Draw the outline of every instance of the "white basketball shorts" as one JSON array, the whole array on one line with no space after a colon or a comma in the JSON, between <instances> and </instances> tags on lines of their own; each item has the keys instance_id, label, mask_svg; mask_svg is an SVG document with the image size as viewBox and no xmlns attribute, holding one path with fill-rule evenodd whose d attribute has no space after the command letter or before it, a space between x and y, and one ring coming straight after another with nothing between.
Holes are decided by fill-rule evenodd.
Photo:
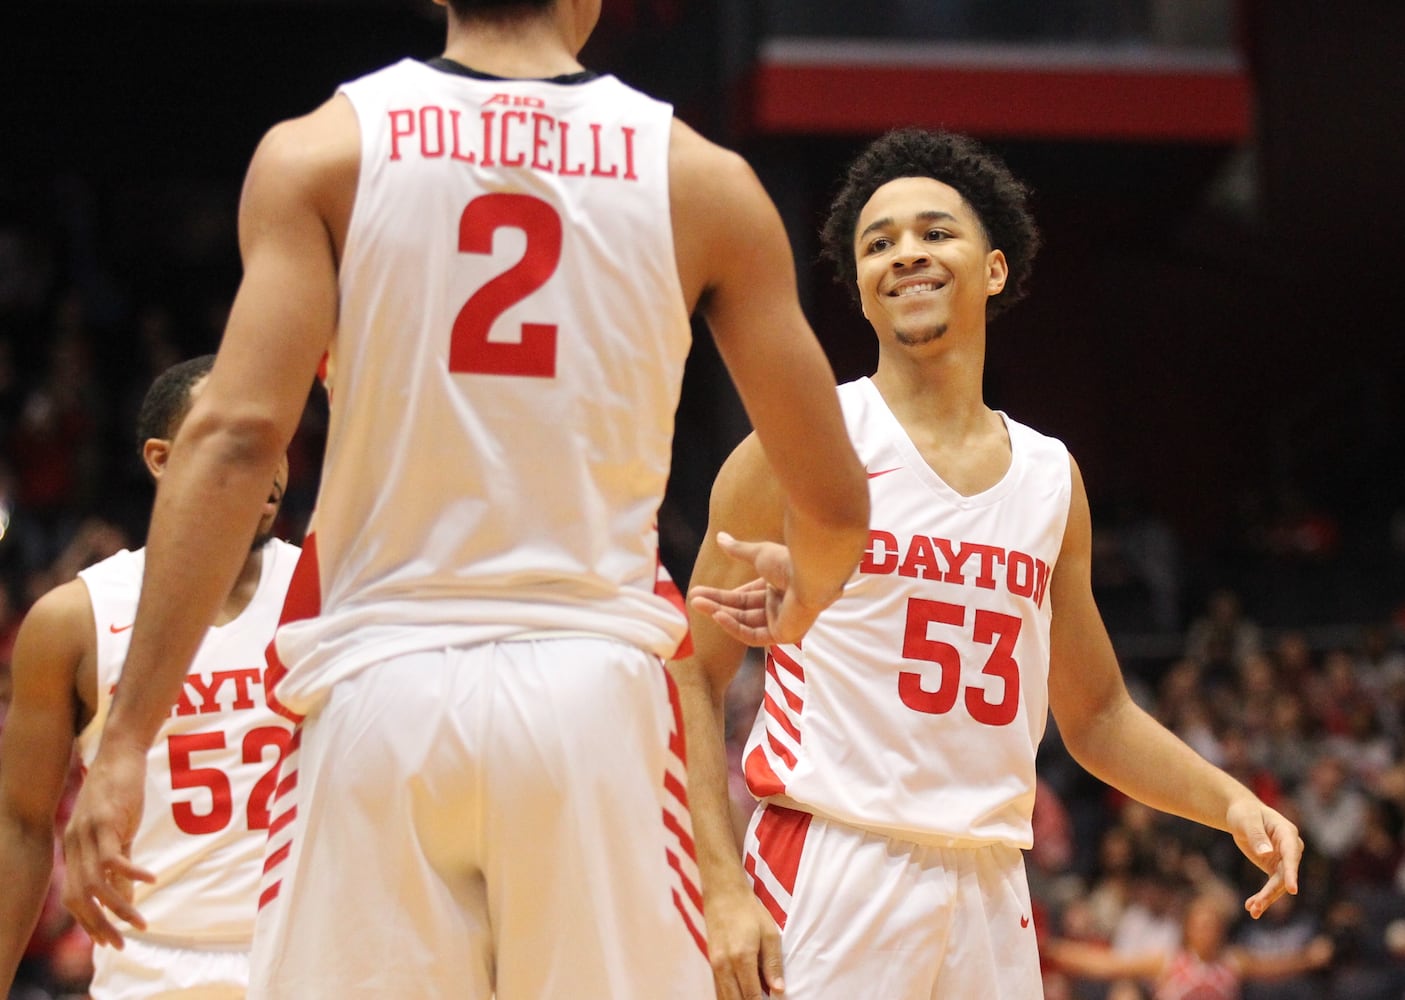
<instances>
[{"instance_id":1,"label":"white basketball shorts","mask_svg":"<svg viewBox=\"0 0 1405 1000\"><path fill-rule=\"evenodd\" d=\"M1010 846L937 847L896 840L774 804L763 804L754 814L745 839L745 864L756 892L781 927L786 1000L1036 1000L1043 996L1038 951L1022 852Z\"/></svg>"},{"instance_id":2,"label":"white basketball shorts","mask_svg":"<svg viewBox=\"0 0 1405 1000\"><path fill-rule=\"evenodd\" d=\"M403 997L515 1000L712 1000L713 992L686 799L681 724L671 681L658 657L610 639L573 637L513 641L408 655L379 664L335 685L324 707L304 722L279 780L254 947L252 997L260 1000L344 1000Z\"/></svg>"},{"instance_id":3,"label":"white basketball shorts","mask_svg":"<svg viewBox=\"0 0 1405 1000\"><path fill-rule=\"evenodd\" d=\"M158 944L127 933L123 950L104 947L94 948L94 974L88 995L94 1000L244 1000L250 973L250 956L247 948L206 949Z\"/></svg>"}]
</instances>

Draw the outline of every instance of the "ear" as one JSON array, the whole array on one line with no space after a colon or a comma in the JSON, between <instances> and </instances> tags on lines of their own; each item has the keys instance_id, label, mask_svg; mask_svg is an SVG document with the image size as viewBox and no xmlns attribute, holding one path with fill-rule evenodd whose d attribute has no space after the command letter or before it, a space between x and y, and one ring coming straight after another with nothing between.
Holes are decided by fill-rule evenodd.
<instances>
[{"instance_id":1,"label":"ear","mask_svg":"<svg viewBox=\"0 0 1405 1000\"><path fill-rule=\"evenodd\" d=\"M988 276L987 281L987 293L989 297L1003 292L1008 276L1008 264L1002 250L991 250L987 259Z\"/></svg>"},{"instance_id":2,"label":"ear","mask_svg":"<svg viewBox=\"0 0 1405 1000\"><path fill-rule=\"evenodd\" d=\"M150 438L145 441L142 450L142 457L145 465L153 480L159 482L170 454L171 442L167 440L158 438Z\"/></svg>"}]
</instances>

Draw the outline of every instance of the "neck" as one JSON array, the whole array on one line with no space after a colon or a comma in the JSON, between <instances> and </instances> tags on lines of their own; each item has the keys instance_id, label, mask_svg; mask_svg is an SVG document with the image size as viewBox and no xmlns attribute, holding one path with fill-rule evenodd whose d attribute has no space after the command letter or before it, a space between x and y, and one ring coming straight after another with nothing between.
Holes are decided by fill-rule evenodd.
<instances>
[{"instance_id":1,"label":"neck","mask_svg":"<svg viewBox=\"0 0 1405 1000\"><path fill-rule=\"evenodd\" d=\"M983 397L984 341L962 348L951 342L912 350L893 344L881 344L877 369L872 379L889 406L902 422L959 432L988 418L989 411Z\"/></svg>"},{"instance_id":2,"label":"neck","mask_svg":"<svg viewBox=\"0 0 1405 1000\"><path fill-rule=\"evenodd\" d=\"M539 15L504 21L481 21L457 22L451 17L444 56L480 72L506 78L539 79L577 72L583 68L577 58L577 48L573 46L568 27L558 16L549 11Z\"/></svg>"},{"instance_id":3,"label":"neck","mask_svg":"<svg viewBox=\"0 0 1405 1000\"><path fill-rule=\"evenodd\" d=\"M215 624L222 625L237 618L251 601L261 578L263 555L266 545L260 545L249 553L231 590L217 616Z\"/></svg>"}]
</instances>

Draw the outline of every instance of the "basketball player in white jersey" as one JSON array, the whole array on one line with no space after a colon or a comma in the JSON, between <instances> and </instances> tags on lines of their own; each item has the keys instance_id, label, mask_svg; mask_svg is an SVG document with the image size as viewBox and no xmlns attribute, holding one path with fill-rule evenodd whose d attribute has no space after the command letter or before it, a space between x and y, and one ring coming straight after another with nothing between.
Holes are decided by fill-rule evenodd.
<instances>
[{"instance_id":1,"label":"basketball player in white jersey","mask_svg":"<svg viewBox=\"0 0 1405 1000\"><path fill-rule=\"evenodd\" d=\"M846 424L868 474L873 511L869 545L842 598L821 614L800 645L769 632L747 572L712 541L720 530L744 537L779 537L779 496L756 439L746 439L726 462L713 489L710 529L693 574L692 657L676 664L690 751L692 804L718 997L785 995L797 1000L1031 998L1042 992L1021 850L1031 847L1036 751L1051 707L1070 751L1094 774L1143 802L1232 833L1242 850L1270 876L1246 904L1255 917L1283 891L1295 891L1301 844L1295 827L1156 723L1130 701L1090 589L1090 512L1081 476L1063 445L986 406L981 393L987 318L1022 295L1038 239L1021 184L990 154L963 136L909 130L873 143L853 164L825 229L825 245L879 338L877 373L839 388ZM744 756L748 785L760 800L739 859L728 821L721 700L746 644L768 642L766 693Z\"/></svg>"},{"instance_id":2,"label":"basketball player in white jersey","mask_svg":"<svg viewBox=\"0 0 1405 1000\"><path fill-rule=\"evenodd\" d=\"M775 208L746 164L675 121L669 107L581 66L577 57L599 14L599 0L450 0L444 58L402 62L347 84L316 112L273 129L254 154L241 203L242 281L209 386L182 431L156 506L146 581L123 685L64 842L82 923L101 941L118 933L101 908L130 921L136 912L121 882L147 744L178 690L177 679L252 526L260 487L292 432L314 371L325 354L331 414L323 483L277 650L277 698L305 718L279 800L256 939L254 991L267 998L390 996L652 998L711 994L674 699L663 664L687 629L683 610L656 593L656 514L668 475L672 424L695 307L707 318L786 497L784 550L732 544L740 560L762 559L771 628L794 641L847 581L867 538L868 491L844 428L830 369L798 306L791 252Z\"/></svg>"},{"instance_id":3,"label":"basketball player in white jersey","mask_svg":"<svg viewBox=\"0 0 1405 1000\"><path fill-rule=\"evenodd\" d=\"M204 639L150 751L145 792L148 808L130 846L132 861L152 877L134 889L145 922L128 928L123 950L102 943L94 950L93 1000L148 1000L153 997L217 1000L245 997L259 883L280 757L290 742L294 722L267 706L263 683L265 652L279 619L299 549L270 536L286 483L286 461L273 474L253 544ZM68 775L75 735L85 764L93 759L130 641L143 570L144 551L122 551L81 571L78 579L61 585L35 603L20 629L13 656L14 698L0 743L0 940L0 995L6 993L44 897L53 861L55 813ZM142 459L154 479L161 480L177 429L204 384L214 359L208 355L171 366L152 383L139 414L137 432Z\"/></svg>"}]
</instances>

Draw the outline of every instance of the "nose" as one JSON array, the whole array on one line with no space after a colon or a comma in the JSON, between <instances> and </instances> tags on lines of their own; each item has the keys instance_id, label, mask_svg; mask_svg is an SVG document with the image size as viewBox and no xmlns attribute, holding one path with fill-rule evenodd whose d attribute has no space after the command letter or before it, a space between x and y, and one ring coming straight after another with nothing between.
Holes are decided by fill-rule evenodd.
<instances>
[{"instance_id":1,"label":"nose","mask_svg":"<svg viewBox=\"0 0 1405 1000\"><path fill-rule=\"evenodd\" d=\"M891 259L894 268L899 269L929 263L930 257L928 248L924 242L913 234L908 233L901 236L897 243L896 251Z\"/></svg>"}]
</instances>

